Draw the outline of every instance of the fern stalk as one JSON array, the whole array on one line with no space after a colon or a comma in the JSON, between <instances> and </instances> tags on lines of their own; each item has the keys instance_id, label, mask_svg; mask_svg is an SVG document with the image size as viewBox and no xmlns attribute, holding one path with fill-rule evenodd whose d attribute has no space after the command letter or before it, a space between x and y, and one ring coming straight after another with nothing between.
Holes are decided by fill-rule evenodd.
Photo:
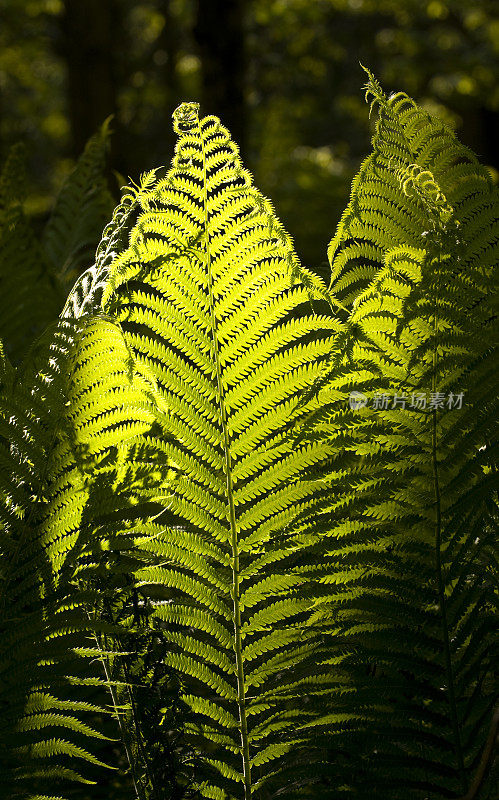
<instances>
[{"instance_id":1,"label":"fern stalk","mask_svg":"<svg viewBox=\"0 0 499 800\"><path fill-rule=\"evenodd\" d=\"M142 800L142 794L141 789L136 777L136 762L131 751L129 743L129 732L123 720L123 715L120 709L116 691L109 666L109 656L104 654L109 651L109 645L104 636L104 644L102 644L98 635L96 637L98 645L102 653L101 658L102 665L117 720L125 753L129 766L135 792L138 800Z\"/></svg>"},{"instance_id":2,"label":"fern stalk","mask_svg":"<svg viewBox=\"0 0 499 800\"><path fill-rule=\"evenodd\" d=\"M213 280L209 239L206 235L205 246L207 262L208 286L212 342L216 373L217 391L222 430L228 504L231 535L232 559L232 583L234 618L234 649L236 661L237 683L237 700L239 715L243 768L244 792L244 800L250 800L252 795L250 754L247 722L244 665L242 651L240 595L239 578L239 556L238 535L234 499L234 492L230 448L220 362L213 291ZM208 230L207 182L205 180L203 190L204 214L204 230ZM204 140L200 136L202 143L203 169L206 174L206 154Z\"/></svg>"}]
</instances>

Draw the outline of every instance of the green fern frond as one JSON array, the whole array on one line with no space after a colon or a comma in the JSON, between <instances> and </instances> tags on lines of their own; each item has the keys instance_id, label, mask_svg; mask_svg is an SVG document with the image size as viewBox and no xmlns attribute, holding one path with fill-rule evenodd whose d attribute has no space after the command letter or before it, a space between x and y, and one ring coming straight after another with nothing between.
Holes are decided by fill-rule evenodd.
<instances>
[{"instance_id":1,"label":"green fern frond","mask_svg":"<svg viewBox=\"0 0 499 800\"><path fill-rule=\"evenodd\" d=\"M393 797L455 797L466 793L480 757L495 704L493 570L489 557L497 515L498 474L494 448L497 441L497 320L496 311L499 198L484 169L441 123L431 118L402 93L387 98L372 77L366 87L380 110L371 154L353 183L351 200L329 248L332 267L331 293L350 308L318 387L324 409L314 416L314 437L327 436L334 451L328 473L322 475L332 497L318 519L329 536L329 575L321 579L324 590L313 619L328 640L323 657L331 666L336 684L328 701L332 713L310 723L331 749L324 796ZM354 754L352 779L341 789L345 752ZM484 210L484 229L477 229L475 209ZM349 393L354 390L364 395L358 408ZM410 403L423 396L425 407Z\"/></svg>"},{"instance_id":2,"label":"green fern frond","mask_svg":"<svg viewBox=\"0 0 499 800\"><path fill-rule=\"evenodd\" d=\"M130 236L129 248L114 260L102 301L103 311L120 321L127 344L156 384L164 414L163 438L157 444L179 471L165 512L174 524L149 528L151 537L141 545L154 560L136 573L143 594L150 596L170 647L163 660L186 682L184 698L192 720L184 729L205 764L196 779L203 796L255 797L254 783L267 777L276 784L303 738L295 731L299 721L288 722L289 687L281 700L279 684L296 669L293 691L298 694L312 668L313 641L301 637L300 625L311 605L309 579L296 568L314 560L307 536L301 536L299 520L311 513L317 491L315 482L300 479L304 468L324 460L328 449L319 443L294 449L288 432L310 408L298 409L298 398L319 374L336 321L304 311L312 284L300 268L290 240L269 203L254 187L228 132L215 117L198 118L195 104L182 104L173 116L179 138L170 172L139 195L142 211ZM274 699L263 708L258 699L262 686ZM258 728L253 732L252 709Z\"/></svg>"},{"instance_id":3,"label":"green fern frond","mask_svg":"<svg viewBox=\"0 0 499 800\"><path fill-rule=\"evenodd\" d=\"M102 767L102 760L84 742L84 738L102 739L104 734L80 717L104 714L100 706L85 701L85 685L110 689L118 718L131 713L128 671L117 669L131 628L111 611L110 579L119 586L121 562L129 558L128 570L140 563L134 553L134 524L151 514L143 508L160 497L164 502L172 470L162 452L155 453L154 438L146 438L154 426L161 424L161 399L146 366L140 365L125 342L119 325L104 314L88 315L100 298L100 286L90 279L87 286L78 281L63 317L32 347L27 362L6 380L1 399L0 456L2 461L1 516L2 585L0 598L2 695L2 784L13 798L42 786L54 786L65 780L88 780L76 769L66 768L75 759ZM95 268L101 284L110 259L106 252ZM104 674L95 669L96 658L104 664Z\"/></svg>"},{"instance_id":4,"label":"green fern frond","mask_svg":"<svg viewBox=\"0 0 499 800\"><path fill-rule=\"evenodd\" d=\"M432 118L403 93L387 97L368 71L369 79L366 89L374 98L381 112L373 142L373 153L365 160L353 182L351 199L328 249L332 272L330 291L337 300L348 306L382 267L385 253L398 246L420 247L424 239L433 239L441 227L445 227L449 243L451 234L459 248L460 272L465 273L476 256L472 250L485 237L489 237L489 247L485 246L483 270L491 270L496 257L493 233L495 216L491 177L470 150L461 145L443 123ZM481 234L477 235L477 213L484 214L480 224Z\"/></svg>"},{"instance_id":5,"label":"green fern frond","mask_svg":"<svg viewBox=\"0 0 499 800\"><path fill-rule=\"evenodd\" d=\"M3 340L6 352L13 363L19 363L29 345L57 315L61 299L55 277L51 272L32 228L23 208L27 187L24 149L20 144L11 149L0 178L0 336Z\"/></svg>"},{"instance_id":6,"label":"green fern frond","mask_svg":"<svg viewBox=\"0 0 499 800\"><path fill-rule=\"evenodd\" d=\"M96 245L100 238L102 229L110 215L114 204L105 177L105 167L106 155L109 144L111 118L108 118L94 136L90 138L72 173L68 177L62 187L48 222L43 232L42 245L45 257L52 270L64 285L70 287L80 272L91 264Z\"/></svg>"}]
</instances>

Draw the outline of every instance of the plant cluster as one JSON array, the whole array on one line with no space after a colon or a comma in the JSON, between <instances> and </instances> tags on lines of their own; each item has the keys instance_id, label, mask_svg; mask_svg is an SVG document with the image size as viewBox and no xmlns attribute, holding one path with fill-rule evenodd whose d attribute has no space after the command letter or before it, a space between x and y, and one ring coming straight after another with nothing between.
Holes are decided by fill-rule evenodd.
<instances>
[{"instance_id":1,"label":"plant cluster","mask_svg":"<svg viewBox=\"0 0 499 800\"><path fill-rule=\"evenodd\" d=\"M106 127L91 143L61 195L40 246L23 214L17 149L5 167L0 186L2 345L0 371L0 686L1 783L8 800L59 800L63 797L237 800L375 798L382 800L494 797L496 563L494 547L499 513L497 458L497 275L499 196L487 171L447 128L402 93L387 97L370 73L365 93L378 115L372 150L353 182L351 198L329 247L330 286L301 263L269 200L258 191L225 127L213 115L199 119L197 103L183 103L173 114L178 139L171 168L143 174L139 185L128 186L105 229L92 266L80 275L64 301L64 277L79 275L108 196L101 176ZM110 766L121 766L117 778L106 778Z\"/></svg>"}]
</instances>

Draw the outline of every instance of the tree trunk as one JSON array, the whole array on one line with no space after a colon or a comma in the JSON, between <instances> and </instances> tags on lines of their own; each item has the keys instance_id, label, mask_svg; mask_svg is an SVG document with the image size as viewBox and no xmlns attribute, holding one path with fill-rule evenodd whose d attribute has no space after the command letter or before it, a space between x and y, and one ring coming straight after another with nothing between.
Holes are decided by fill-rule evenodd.
<instances>
[{"instance_id":1,"label":"tree trunk","mask_svg":"<svg viewBox=\"0 0 499 800\"><path fill-rule=\"evenodd\" d=\"M71 145L72 155L79 156L86 142L108 116L116 112L116 67L113 56L117 33L120 26L120 10L116 0L64 0L64 13L61 20L63 38L61 50L67 66L68 109L72 138Z\"/></svg>"}]
</instances>

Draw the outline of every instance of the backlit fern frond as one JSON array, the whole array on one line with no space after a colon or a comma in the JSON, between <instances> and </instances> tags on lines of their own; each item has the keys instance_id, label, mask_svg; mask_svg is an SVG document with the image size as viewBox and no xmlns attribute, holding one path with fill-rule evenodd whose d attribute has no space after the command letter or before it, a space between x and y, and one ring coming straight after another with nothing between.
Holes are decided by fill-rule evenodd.
<instances>
[{"instance_id":1,"label":"backlit fern frond","mask_svg":"<svg viewBox=\"0 0 499 800\"><path fill-rule=\"evenodd\" d=\"M365 289L382 265L387 251L402 245L419 248L424 245L424 240L443 225L448 232L453 226L453 221L460 222L456 237L467 245L459 248L459 269L462 274L480 259L484 273L493 269L497 255L494 228L496 222L491 176L470 150L459 143L443 122L431 117L403 93L386 96L369 71L366 91L379 111L379 119L373 141L373 152L363 163L352 185L351 198L328 249L332 273L330 289L338 300L348 305Z\"/></svg>"},{"instance_id":2,"label":"backlit fern frond","mask_svg":"<svg viewBox=\"0 0 499 800\"><path fill-rule=\"evenodd\" d=\"M85 675L94 680L99 678L81 663L74 649L86 642L90 633L85 604L67 580L59 580L63 560L57 539L52 537L46 513L52 471L47 463L52 451L50 427L36 415L40 408L31 391L20 387L15 380L2 394L1 436L2 484L0 491L2 520L1 545L2 556L0 606L1 649L0 658L1 683L0 700L1 775L2 789L6 798L23 798L37 793L41 796L60 796L62 779L84 780L78 765L83 761L100 763L89 751L88 742L101 736L84 718L96 712L96 707L72 687L72 675ZM50 391L49 406L53 414L62 418L64 407L58 391ZM72 509L63 506L53 516L59 522L54 533L56 538L62 515L71 516Z\"/></svg>"},{"instance_id":3,"label":"backlit fern frond","mask_svg":"<svg viewBox=\"0 0 499 800\"><path fill-rule=\"evenodd\" d=\"M326 436L335 452L325 476L332 500L317 519L330 534L330 568L315 620L330 636L323 656L337 684L330 698L330 713L321 721L331 750L326 797L447 798L465 796L479 763L497 700L493 550L498 518L497 258L499 247L499 198L485 171L455 137L402 94L387 99L372 80L367 86L380 109L372 153L353 182L352 198L331 245L333 293L351 307L324 374L320 396L323 407L314 424L314 438ZM489 780L480 796L491 799L494 788ZM348 768L351 778L341 781Z\"/></svg>"},{"instance_id":4,"label":"backlit fern frond","mask_svg":"<svg viewBox=\"0 0 499 800\"><path fill-rule=\"evenodd\" d=\"M128 249L113 262L102 306L121 323L127 344L156 383L168 435L159 432L155 443L179 471L166 510L141 546L157 561L137 572L144 594L155 599L155 614L171 647L163 661L182 678L184 704L190 711L186 730L205 767L198 777L200 795L211 798L250 798L277 791L293 798L300 787L292 768L302 762L302 783L313 779L307 772L307 738L299 729L311 716L302 699L324 680L313 664L313 643L302 625L310 605L311 546L316 540L309 517L317 490L316 482L301 480L302 469L324 459L327 449L320 443L293 448L288 434L310 408L297 410L297 400L318 375L336 322L307 312L309 290L288 236L273 213L271 205L255 188L228 133L215 116L199 119L195 103L177 108L173 118L179 138L170 172L140 196L142 211L132 232Z\"/></svg>"},{"instance_id":5,"label":"backlit fern frond","mask_svg":"<svg viewBox=\"0 0 499 800\"><path fill-rule=\"evenodd\" d=\"M165 498L171 471L163 454L153 451L145 435L159 420L161 400L145 366L141 367L125 342L119 324L105 315L93 313L101 289L91 281L87 287L78 282L65 314L31 349L26 363L13 374L6 359L1 404L0 455L2 464L0 493L1 515L0 670L2 674L0 714L2 760L1 783L6 798L30 797L44 789L49 796L61 795L64 781L94 778L88 766L102 764L89 740L104 737L84 716L101 717L104 711L88 700L83 686L109 686L118 715L127 716L111 664L119 658L116 637L121 628L106 607L123 574L123 552L134 566L134 527L151 514L148 505ZM106 250L97 260L98 268L107 269ZM74 763L87 761L86 778Z\"/></svg>"}]
</instances>

